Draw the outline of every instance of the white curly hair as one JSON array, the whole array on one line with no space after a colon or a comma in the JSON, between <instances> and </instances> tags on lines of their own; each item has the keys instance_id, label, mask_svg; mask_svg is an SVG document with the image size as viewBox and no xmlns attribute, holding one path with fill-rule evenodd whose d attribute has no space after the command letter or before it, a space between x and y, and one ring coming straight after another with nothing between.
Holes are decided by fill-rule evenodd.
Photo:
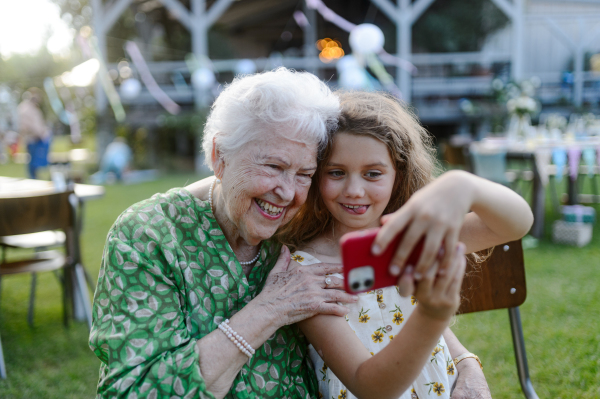
<instances>
[{"instance_id":1,"label":"white curly hair","mask_svg":"<svg viewBox=\"0 0 600 399\"><path fill-rule=\"evenodd\" d=\"M320 151L326 145L328 134L336 128L340 111L339 99L331 91L328 86L314 75L307 72L299 72L282 67L275 70L256 74L236 77L221 93L213 104L205 126L202 145L207 166L212 169L213 145L217 145L221 154L226 157L234 153L261 133L267 132L278 132L284 137L309 144L316 144Z\"/></svg>"}]
</instances>

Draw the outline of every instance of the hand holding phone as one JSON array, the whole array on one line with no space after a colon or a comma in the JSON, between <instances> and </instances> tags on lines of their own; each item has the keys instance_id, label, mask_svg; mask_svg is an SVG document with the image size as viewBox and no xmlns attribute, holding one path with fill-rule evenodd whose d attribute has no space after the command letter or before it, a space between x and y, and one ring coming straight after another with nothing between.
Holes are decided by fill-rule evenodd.
<instances>
[{"instance_id":1,"label":"hand holding phone","mask_svg":"<svg viewBox=\"0 0 600 399\"><path fill-rule=\"evenodd\" d=\"M400 276L390 274L389 269L390 263L404 233L400 233L386 249L382 254L376 256L371 254L371 248L374 240L380 228L374 228L365 230L348 233L343 236L340 241L342 259L344 270L344 284L346 292L355 294L375 289L396 285ZM408 259L407 265L416 265L423 249L424 241L424 237L416 245Z\"/></svg>"}]
</instances>

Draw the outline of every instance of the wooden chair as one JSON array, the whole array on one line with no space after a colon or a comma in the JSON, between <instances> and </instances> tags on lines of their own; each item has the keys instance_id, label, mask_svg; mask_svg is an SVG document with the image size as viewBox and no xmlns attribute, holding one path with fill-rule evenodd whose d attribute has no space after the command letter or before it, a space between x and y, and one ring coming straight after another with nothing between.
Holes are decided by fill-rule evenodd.
<instances>
[{"instance_id":1,"label":"wooden chair","mask_svg":"<svg viewBox=\"0 0 600 399\"><path fill-rule=\"evenodd\" d=\"M32 292L30 296L29 317L33 318L33 310L35 281L37 272L63 270L61 281L63 288L63 317L65 325L68 325L69 313L69 304L73 306L73 313L77 306L82 307L90 329L92 320L89 294L87 290L83 267L80 261L79 237L77 225L76 210L78 200L74 193L70 191L61 193L26 197L0 198L0 236L9 236L53 230L62 230L65 235L65 254L55 250L34 253L31 257L20 260L0 263L0 279L4 276L21 273L32 273ZM6 377L5 369L0 346L0 377ZM78 298L81 305L75 305Z\"/></svg>"},{"instance_id":2,"label":"wooden chair","mask_svg":"<svg viewBox=\"0 0 600 399\"><path fill-rule=\"evenodd\" d=\"M508 309L518 374L522 389L527 399L539 399L534 389L530 379L520 314L519 307L526 299L526 289L525 272L521 239L495 247L490 258L483 263L475 266L468 265L461 292L463 299L458 314L462 314L499 309Z\"/></svg>"}]
</instances>

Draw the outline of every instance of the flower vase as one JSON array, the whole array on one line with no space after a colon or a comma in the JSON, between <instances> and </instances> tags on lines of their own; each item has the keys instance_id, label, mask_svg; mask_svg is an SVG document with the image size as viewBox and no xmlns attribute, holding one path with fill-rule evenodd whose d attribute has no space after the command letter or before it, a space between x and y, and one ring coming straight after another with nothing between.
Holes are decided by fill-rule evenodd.
<instances>
[{"instance_id":1,"label":"flower vase","mask_svg":"<svg viewBox=\"0 0 600 399\"><path fill-rule=\"evenodd\" d=\"M531 119L529 114L525 114L521 115L513 114L509 125L508 136L508 140L512 142L525 142L528 136L531 125Z\"/></svg>"}]
</instances>

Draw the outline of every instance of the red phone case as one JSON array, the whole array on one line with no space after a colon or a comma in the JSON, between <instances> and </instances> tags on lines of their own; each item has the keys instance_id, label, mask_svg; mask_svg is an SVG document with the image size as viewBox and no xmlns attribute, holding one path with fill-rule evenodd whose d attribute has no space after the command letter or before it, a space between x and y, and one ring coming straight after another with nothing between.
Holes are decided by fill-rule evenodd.
<instances>
[{"instance_id":1,"label":"red phone case","mask_svg":"<svg viewBox=\"0 0 600 399\"><path fill-rule=\"evenodd\" d=\"M371 250L372 244L380 228L374 228L345 234L340 240L342 260L344 268L344 283L346 292L354 294L385 287L396 285L399 276L394 276L389 273L389 269L390 263L404 233L400 233L388 246L382 255L376 256L372 255ZM416 245L408 259L407 264L415 265L421 254L424 242L422 238ZM372 267L372 285L368 287L364 284L356 289L350 286L354 282L356 285L356 276L359 274L366 283L371 276L368 266ZM354 278L353 282L350 278Z\"/></svg>"}]
</instances>

